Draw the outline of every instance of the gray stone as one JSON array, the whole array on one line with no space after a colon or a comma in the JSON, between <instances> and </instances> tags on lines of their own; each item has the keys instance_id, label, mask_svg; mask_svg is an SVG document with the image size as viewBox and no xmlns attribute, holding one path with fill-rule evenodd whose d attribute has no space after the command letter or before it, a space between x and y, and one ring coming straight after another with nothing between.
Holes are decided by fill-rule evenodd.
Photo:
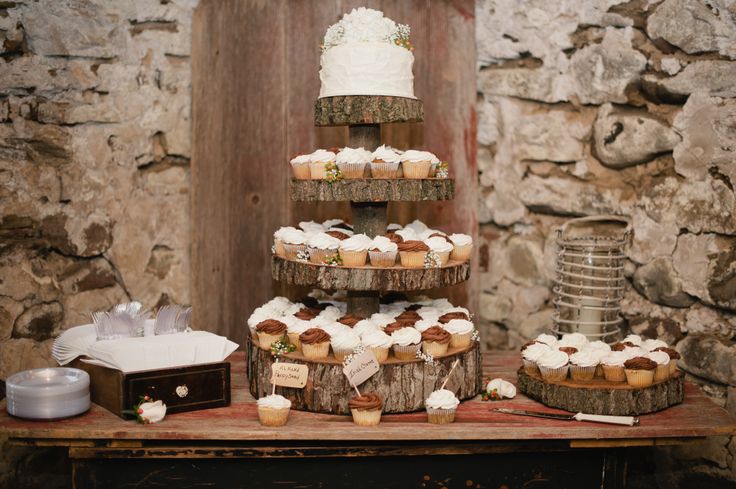
<instances>
[{"instance_id":1,"label":"gray stone","mask_svg":"<svg viewBox=\"0 0 736 489\"><path fill-rule=\"evenodd\" d=\"M553 308L547 308L535 313L531 314L521 322L518 328L518 332L523 338L530 339L534 338L540 334L548 332L552 328L553 324L552 318L555 311Z\"/></svg>"},{"instance_id":2,"label":"gray stone","mask_svg":"<svg viewBox=\"0 0 736 489\"><path fill-rule=\"evenodd\" d=\"M616 188L598 188L594 185L574 180L555 177L543 178L532 175L523 180L518 191L519 198L530 210L547 214L554 214L568 216L578 216L600 214L615 214L619 208L623 192Z\"/></svg>"},{"instance_id":3,"label":"gray stone","mask_svg":"<svg viewBox=\"0 0 736 489\"><path fill-rule=\"evenodd\" d=\"M649 16L647 24L647 33L652 40L660 38L680 48L690 54L709 52L717 52L736 60L736 45L732 42L736 35L736 26L734 22L729 0L712 0L706 2L687 0L666 0L657 6L653 13Z\"/></svg>"},{"instance_id":4,"label":"gray stone","mask_svg":"<svg viewBox=\"0 0 736 489\"><path fill-rule=\"evenodd\" d=\"M713 234L683 234L678 239L677 248L673 256L673 264L682 282L682 287L684 291L699 298L702 302L731 310L736 310L736 237L726 237Z\"/></svg>"},{"instance_id":5,"label":"gray stone","mask_svg":"<svg viewBox=\"0 0 736 489\"><path fill-rule=\"evenodd\" d=\"M691 334L678 343L676 348L682 357L678 363L681 368L694 375L715 382L732 386L736 385L736 347L732 341L719 339L711 335Z\"/></svg>"},{"instance_id":6,"label":"gray stone","mask_svg":"<svg viewBox=\"0 0 736 489\"><path fill-rule=\"evenodd\" d=\"M11 338L13 327L17 318L18 318L23 311L23 305L20 303L7 296L0 296L0 341Z\"/></svg>"},{"instance_id":7,"label":"gray stone","mask_svg":"<svg viewBox=\"0 0 736 489\"><path fill-rule=\"evenodd\" d=\"M632 333L637 334L645 338L660 339L666 342L670 345L674 345L684 337L681 328L681 323L670 317L663 318L643 316L637 316L629 319L629 327Z\"/></svg>"},{"instance_id":8,"label":"gray stone","mask_svg":"<svg viewBox=\"0 0 736 489\"><path fill-rule=\"evenodd\" d=\"M637 207L631 214L633 229L633 236L631 245L628 251L628 257L635 262L639 264L644 264L659 256L670 256L676 247L677 237L679 233L679 226L673 222L668 222L660 223L650 218L641 208Z\"/></svg>"},{"instance_id":9,"label":"gray stone","mask_svg":"<svg viewBox=\"0 0 736 489\"><path fill-rule=\"evenodd\" d=\"M539 242L528 237L520 236L512 236L507 243L506 252L506 276L515 283L523 285L545 285L547 284L544 268L544 260L542 247Z\"/></svg>"},{"instance_id":10,"label":"gray stone","mask_svg":"<svg viewBox=\"0 0 736 489\"><path fill-rule=\"evenodd\" d=\"M645 75L643 79L645 88L651 93L661 98L669 101L682 102L691 94L695 92L704 92L711 96L726 97L736 97L736 88L733 81L736 77L736 63L723 60L704 60L691 63L675 76L662 78L651 75Z\"/></svg>"},{"instance_id":11,"label":"gray stone","mask_svg":"<svg viewBox=\"0 0 736 489\"><path fill-rule=\"evenodd\" d=\"M717 335L722 338L731 338L736 336L736 315L727 313L726 311L718 310L699 304L697 304L687 310L685 317L684 329L689 333L704 333Z\"/></svg>"},{"instance_id":12,"label":"gray stone","mask_svg":"<svg viewBox=\"0 0 736 489\"><path fill-rule=\"evenodd\" d=\"M480 317L486 321L501 322L508 317L513 307L513 305L510 299L506 297L501 297L488 293L482 293L480 297Z\"/></svg>"},{"instance_id":13,"label":"gray stone","mask_svg":"<svg viewBox=\"0 0 736 489\"><path fill-rule=\"evenodd\" d=\"M680 137L669 126L645 113L630 111L615 111L609 103L600 108L594 127L595 154L608 167L619 169L648 161L658 154L672 151L676 144L680 142Z\"/></svg>"},{"instance_id":14,"label":"gray stone","mask_svg":"<svg viewBox=\"0 0 736 489\"><path fill-rule=\"evenodd\" d=\"M585 151L586 143L590 136L590 118L593 113L562 110L553 110L545 112L524 115L515 126L512 138L516 155L519 159L526 160L568 162L579 160L585 157Z\"/></svg>"},{"instance_id":15,"label":"gray stone","mask_svg":"<svg viewBox=\"0 0 736 489\"><path fill-rule=\"evenodd\" d=\"M682 289L682 284L673 266L670 258L666 257L658 257L645 265L638 268L635 273L633 279L634 286L637 290L651 301L656 303L673 307L688 307L694 303L695 299L687 294Z\"/></svg>"},{"instance_id":16,"label":"gray stone","mask_svg":"<svg viewBox=\"0 0 736 489\"><path fill-rule=\"evenodd\" d=\"M544 67L536 68L522 68L490 68L480 71L478 75L478 88L482 93L501 96L508 96L551 103L568 101L573 94L571 89L572 83L568 76L562 75L556 70Z\"/></svg>"},{"instance_id":17,"label":"gray stone","mask_svg":"<svg viewBox=\"0 0 736 489\"><path fill-rule=\"evenodd\" d=\"M54 337L58 333L60 324L63 317L63 309L60 303L56 302L38 304L26 309L16 320L12 336L15 338L30 338L40 342Z\"/></svg>"}]
</instances>

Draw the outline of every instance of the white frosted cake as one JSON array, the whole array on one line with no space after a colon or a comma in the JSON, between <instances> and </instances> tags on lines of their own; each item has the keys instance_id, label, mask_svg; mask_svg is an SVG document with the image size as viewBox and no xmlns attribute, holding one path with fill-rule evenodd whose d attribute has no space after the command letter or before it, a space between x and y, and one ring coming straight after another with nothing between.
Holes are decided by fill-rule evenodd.
<instances>
[{"instance_id":1,"label":"white frosted cake","mask_svg":"<svg viewBox=\"0 0 736 489\"><path fill-rule=\"evenodd\" d=\"M320 98L336 96L357 95L378 95L414 98L412 70L414 59L409 38L409 26L398 24L384 16L382 12L361 7L353 10L328 29L322 47L320 78L321 82Z\"/></svg>"}]
</instances>

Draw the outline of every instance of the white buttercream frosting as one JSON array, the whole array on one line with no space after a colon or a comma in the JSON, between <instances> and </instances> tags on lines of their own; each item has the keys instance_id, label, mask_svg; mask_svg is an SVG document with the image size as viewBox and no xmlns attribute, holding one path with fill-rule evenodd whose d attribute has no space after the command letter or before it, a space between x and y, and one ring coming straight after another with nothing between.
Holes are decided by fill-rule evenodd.
<instances>
[{"instance_id":1,"label":"white buttercream frosting","mask_svg":"<svg viewBox=\"0 0 736 489\"><path fill-rule=\"evenodd\" d=\"M450 234L449 238L455 246L466 246L472 244L472 237L466 234L458 233Z\"/></svg>"},{"instance_id":2,"label":"white buttercream frosting","mask_svg":"<svg viewBox=\"0 0 736 489\"><path fill-rule=\"evenodd\" d=\"M668 354L664 352L660 351L652 351L645 356L654 361L658 364L662 365L666 365L670 363L670 358Z\"/></svg>"},{"instance_id":3,"label":"white buttercream frosting","mask_svg":"<svg viewBox=\"0 0 736 489\"><path fill-rule=\"evenodd\" d=\"M248 319L246 324L251 328L255 328L257 324L268 319L276 319L280 314L262 306L255 309Z\"/></svg>"},{"instance_id":4,"label":"white buttercream frosting","mask_svg":"<svg viewBox=\"0 0 736 489\"><path fill-rule=\"evenodd\" d=\"M624 343L629 342L635 345L639 346L641 345L643 340L642 339L639 335L633 334L629 334L629 335L625 337L622 341Z\"/></svg>"},{"instance_id":5,"label":"white buttercream frosting","mask_svg":"<svg viewBox=\"0 0 736 489\"><path fill-rule=\"evenodd\" d=\"M421 343L421 333L413 327L405 327L397 330L390 335L394 344L401 346L415 345Z\"/></svg>"},{"instance_id":6,"label":"white buttercream frosting","mask_svg":"<svg viewBox=\"0 0 736 489\"><path fill-rule=\"evenodd\" d=\"M369 329L361 333L361 341L364 346L368 348L389 348L392 346L393 342L392 338L381 330L379 329Z\"/></svg>"},{"instance_id":7,"label":"white buttercream frosting","mask_svg":"<svg viewBox=\"0 0 736 489\"><path fill-rule=\"evenodd\" d=\"M667 343L661 340L657 339L647 339L641 342L641 347L648 351L652 351L658 348L663 347L667 347Z\"/></svg>"},{"instance_id":8,"label":"white buttercream frosting","mask_svg":"<svg viewBox=\"0 0 736 489\"><path fill-rule=\"evenodd\" d=\"M397 223L389 223L386 228L387 232L395 231L403 228L404 227Z\"/></svg>"},{"instance_id":9,"label":"white buttercream frosting","mask_svg":"<svg viewBox=\"0 0 736 489\"><path fill-rule=\"evenodd\" d=\"M611 346L603 341L598 340L587 343L589 344L584 345L584 348L587 349L599 351L610 352L611 350Z\"/></svg>"},{"instance_id":10,"label":"white buttercream frosting","mask_svg":"<svg viewBox=\"0 0 736 489\"><path fill-rule=\"evenodd\" d=\"M381 145L372 153L372 160L381 160L386 163L397 163L401 161L401 155L389 146Z\"/></svg>"},{"instance_id":11,"label":"white buttercream frosting","mask_svg":"<svg viewBox=\"0 0 736 489\"><path fill-rule=\"evenodd\" d=\"M330 305L325 308L324 310L319 313L318 318L323 318L332 320L336 320L345 314L337 307Z\"/></svg>"},{"instance_id":12,"label":"white buttercream frosting","mask_svg":"<svg viewBox=\"0 0 736 489\"><path fill-rule=\"evenodd\" d=\"M536 362L545 354L551 350L550 346L543 343L533 343L523 350L522 355L523 358L531 362Z\"/></svg>"},{"instance_id":13,"label":"white buttercream frosting","mask_svg":"<svg viewBox=\"0 0 736 489\"><path fill-rule=\"evenodd\" d=\"M383 313L375 313L370 317L370 321L378 327L383 328L389 324L395 321L394 316L395 315Z\"/></svg>"},{"instance_id":14,"label":"white buttercream frosting","mask_svg":"<svg viewBox=\"0 0 736 489\"><path fill-rule=\"evenodd\" d=\"M310 155L310 162L334 162L336 157L334 152L322 149L319 149Z\"/></svg>"},{"instance_id":15,"label":"white buttercream frosting","mask_svg":"<svg viewBox=\"0 0 736 489\"><path fill-rule=\"evenodd\" d=\"M323 225L312 220L313 221L302 221L298 224L299 228L308 233L314 233L324 231Z\"/></svg>"},{"instance_id":16,"label":"white buttercream frosting","mask_svg":"<svg viewBox=\"0 0 736 489\"><path fill-rule=\"evenodd\" d=\"M291 407L291 401L284 397L280 395L276 394L272 394L258 399L257 404L260 407L265 407L275 409L287 409Z\"/></svg>"},{"instance_id":17,"label":"white buttercream frosting","mask_svg":"<svg viewBox=\"0 0 736 489\"><path fill-rule=\"evenodd\" d=\"M438 326L439 324L437 320L431 318L429 319L422 319L418 321L414 324L414 328L418 330L419 332L423 332L428 329L434 326Z\"/></svg>"},{"instance_id":18,"label":"white buttercream frosting","mask_svg":"<svg viewBox=\"0 0 736 489\"><path fill-rule=\"evenodd\" d=\"M537 361L537 364L541 367L552 369L555 369L563 367L569 363L569 359L568 354L559 350L550 349L550 350L541 355Z\"/></svg>"},{"instance_id":19,"label":"white buttercream frosting","mask_svg":"<svg viewBox=\"0 0 736 489\"><path fill-rule=\"evenodd\" d=\"M556 347L558 343L558 339L555 336L548 334L543 333L538 335L534 340L540 343L543 343L551 347Z\"/></svg>"},{"instance_id":20,"label":"white buttercream frosting","mask_svg":"<svg viewBox=\"0 0 736 489\"><path fill-rule=\"evenodd\" d=\"M373 243L373 239L364 234L355 234L352 236L344 240L340 241L340 249L347 251L363 251L368 250L372 243Z\"/></svg>"},{"instance_id":21,"label":"white buttercream frosting","mask_svg":"<svg viewBox=\"0 0 736 489\"><path fill-rule=\"evenodd\" d=\"M580 333L572 333L568 334L564 334L558 343L558 347L564 347L571 346L576 348L579 350L588 344L588 340L586 336Z\"/></svg>"},{"instance_id":22,"label":"white buttercream frosting","mask_svg":"<svg viewBox=\"0 0 736 489\"><path fill-rule=\"evenodd\" d=\"M441 389L433 392L430 395L425 401L425 407L432 409L445 409L449 410L456 409L459 404L459 400L454 394L454 393L446 389Z\"/></svg>"},{"instance_id":23,"label":"white buttercream frosting","mask_svg":"<svg viewBox=\"0 0 736 489\"><path fill-rule=\"evenodd\" d=\"M377 323L370 319L362 320L355 324L352 329L361 336L365 333L372 330L382 331L381 327Z\"/></svg>"},{"instance_id":24,"label":"white buttercream frosting","mask_svg":"<svg viewBox=\"0 0 736 489\"><path fill-rule=\"evenodd\" d=\"M299 155L291 159L290 162L292 165L309 163L311 160L309 153L304 155Z\"/></svg>"},{"instance_id":25,"label":"white buttercream frosting","mask_svg":"<svg viewBox=\"0 0 736 489\"><path fill-rule=\"evenodd\" d=\"M451 252L454 247L448 241L441 237L433 237L425 239L424 242L430 249L430 250L438 253L445 252Z\"/></svg>"},{"instance_id":26,"label":"white buttercream frosting","mask_svg":"<svg viewBox=\"0 0 736 489\"><path fill-rule=\"evenodd\" d=\"M418 234L422 233L428 229L428 227L425 223L418 219L415 219L415 220L405 226L406 229L411 229L417 233Z\"/></svg>"},{"instance_id":27,"label":"white buttercream frosting","mask_svg":"<svg viewBox=\"0 0 736 489\"><path fill-rule=\"evenodd\" d=\"M603 365L614 366L623 366L626 360L630 358L624 351L610 351L606 356L602 358L601 362Z\"/></svg>"},{"instance_id":28,"label":"white buttercream frosting","mask_svg":"<svg viewBox=\"0 0 736 489\"><path fill-rule=\"evenodd\" d=\"M424 161L437 162L439 161L436 156L432 153L427 151L413 150L406 150L401 156L401 162L419 162Z\"/></svg>"},{"instance_id":29,"label":"white buttercream frosting","mask_svg":"<svg viewBox=\"0 0 736 489\"><path fill-rule=\"evenodd\" d=\"M581 367L590 367L595 366L599 364L599 356L595 352L588 350L583 350L572 354L569 359L571 364Z\"/></svg>"},{"instance_id":30,"label":"white buttercream frosting","mask_svg":"<svg viewBox=\"0 0 736 489\"><path fill-rule=\"evenodd\" d=\"M384 236L376 236L372 241L369 247L370 250L376 250L380 252L394 252L398 250L397 244L393 242L388 238Z\"/></svg>"},{"instance_id":31,"label":"white buttercream frosting","mask_svg":"<svg viewBox=\"0 0 736 489\"><path fill-rule=\"evenodd\" d=\"M362 147L358 148L352 148L346 147L339 151L336 157L336 163L369 163L372 159L372 153L366 150Z\"/></svg>"},{"instance_id":32,"label":"white buttercream frosting","mask_svg":"<svg viewBox=\"0 0 736 489\"><path fill-rule=\"evenodd\" d=\"M292 228L290 229L284 229L280 236L281 241L288 244L305 244L307 240L307 235L304 231Z\"/></svg>"},{"instance_id":33,"label":"white buttercream frosting","mask_svg":"<svg viewBox=\"0 0 736 489\"><path fill-rule=\"evenodd\" d=\"M409 228L405 228L395 231L395 234L400 236L402 237L404 241L416 240L418 239L418 235L417 234L413 229Z\"/></svg>"},{"instance_id":34,"label":"white buttercream frosting","mask_svg":"<svg viewBox=\"0 0 736 489\"><path fill-rule=\"evenodd\" d=\"M312 248L323 250L337 250L341 244L340 240L323 232L319 232L311 236L307 241L307 245Z\"/></svg>"},{"instance_id":35,"label":"white buttercream frosting","mask_svg":"<svg viewBox=\"0 0 736 489\"><path fill-rule=\"evenodd\" d=\"M512 383L507 381L500 378L497 378L490 380L486 387L486 392L489 394L495 390L502 398L513 399L516 395L516 387Z\"/></svg>"},{"instance_id":36,"label":"white buttercream frosting","mask_svg":"<svg viewBox=\"0 0 736 489\"><path fill-rule=\"evenodd\" d=\"M454 319L442 325L445 330L453 334L466 334L470 332L474 329L473 323L467 320L461 319Z\"/></svg>"},{"instance_id":37,"label":"white buttercream frosting","mask_svg":"<svg viewBox=\"0 0 736 489\"><path fill-rule=\"evenodd\" d=\"M348 329L339 332L331 337L331 344L334 350L353 350L359 346L361 342L360 335L352 329Z\"/></svg>"}]
</instances>

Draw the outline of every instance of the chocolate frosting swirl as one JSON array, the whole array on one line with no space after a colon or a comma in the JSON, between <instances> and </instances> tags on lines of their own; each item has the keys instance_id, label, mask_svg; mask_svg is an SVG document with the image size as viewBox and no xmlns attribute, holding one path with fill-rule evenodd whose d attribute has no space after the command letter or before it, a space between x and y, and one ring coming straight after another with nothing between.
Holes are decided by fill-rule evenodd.
<instances>
[{"instance_id":1,"label":"chocolate frosting swirl","mask_svg":"<svg viewBox=\"0 0 736 489\"><path fill-rule=\"evenodd\" d=\"M348 404L350 409L365 410L372 410L381 409L383 406L383 402L377 394L372 392L368 392L350 399Z\"/></svg>"},{"instance_id":2,"label":"chocolate frosting swirl","mask_svg":"<svg viewBox=\"0 0 736 489\"><path fill-rule=\"evenodd\" d=\"M411 327L411 325L407 323L399 321L397 321L387 325L384 329L384 332L389 335L400 329L407 327Z\"/></svg>"},{"instance_id":3,"label":"chocolate frosting swirl","mask_svg":"<svg viewBox=\"0 0 736 489\"><path fill-rule=\"evenodd\" d=\"M678 359L682 358L678 351L672 348L666 347L660 347L653 350L656 351L661 351L666 353L669 355L670 359Z\"/></svg>"},{"instance_id":4,"label":"chocolate frosting swirl","mask_svg":"<svg viewBox=\"0 0 736 489\"><path fill-rule=\"evenodd\" d=\"M268 319L261 322L256 325L256 330L259 332L263 332L268 334L275 335L285 333L287 329L287 325L277 320L273 319Z\"/></svg>"},{"instance_id":5,"label":"chocolate frosting swirl","mask_svg":"<svg viewBox=\"0 0 736 489\"><path fill-rule=\"evenodd\" d=\"M460 311L446 313L439 317L439 322L443 324L447 323L451 320L458 319L469 320L468 315Z\"/></svg>"},{"instance_id":6,"label":"chocolate frosting swirl","mask_svg":"<svg viewBox=\"0 0 736 489\"><path fill-rule=\"evenodd\" d=\"M619 342L612 345L611 348L612 351L621 351L625 350L626 346L625 344Z\"/></svg>"},{"instance_id":7,"label":"chocolate frosting swirl","mask_svg":"<svg viewBox=\"0 0 736 489\"><path fill-rule=\"evenodd\" d=\"M630 341L626 341L622 343L622 344L627 347L631 347L633 348L639 346L634 343Z\"/></svg>"},{"instance_id":8,"label":"chocolate frosting swirl","mask_svg":"<svg viewBox=\"0 0 736 489\"><path fill-rule=\"evenodd\" d=\"M558 348L559 350L568 354L569 355L571 355L578 352L578 349L574 347L568 346L566 347L562 347Z\"/></svg>"},{"instance_id":9,"label":"chocolate frosting swirl","mask_svg":"<svg viewBox=\"0 0 736 489\"><path fill-rule=\"evenodd\" d=\"M321 329L317 328L311 328L300 334L299 338L301 342L309 345L327 342L330 341L330 335L325 331Z\"/></svg>"},{"instance_id":10,"label":"chocolate frosting swirl","mask_svg":"<svg viewBox=\"0 0 736 489\"><path fill-rule=\"evenodd\" d=\"M424 305L416 303L418 304L412 304L406 307L405 310L406 311L416 311L421 308L424 307L422 306Z\"/></svg>"},{"instance_id":11,"label":"chocolate frosting swirl","mask_svg":"<svg viewBox=\"0 0 736 489\"><path fill-rule=\"evenodd\" d=\"M334 231L328 231L325 233L337 239L342 240L349 238L349 237L350 236L345 233L338 231L332 230Z\"/></svg>"},{"instance_id":12,"label":"chocolate frosting swirl","mask_svg":"<svg viewBox=\"0 0 736 489\"><path fill-rule=\"evenodd\" d=\"M364 319L363 317L357 315L351 314L347 314L336 320L340 323L348 326L353 327L360 321Z\"/></svg>"},{"instance_id":13,"label":"chocolate frosting swirl","mask_svg":"<svg viewBox=\"0 0 736 489\"><path fill-rule=\"evenodd\" d=\"M397 244L399 251L408 252L414 252L429 251L429 247L421 241L415 240L408 240Z\"/></svg>"},{"instance_id":14,"label":"chocolate frosting swirl","mask_svg":"<svg viewBox=\"0 0 736 489\"><path fill-rule=\"evenodd\" d=\"M406 310L399 314L400 315L395 316L395 319L399 321L404 320L414 320L418 321L422 317L414 310Z\"/></svg>"},{"instance_id":15,"label":"chocolate frosting swirl","mask_svg":"<svg viewBox=\"0 0 736 489\"><path fill-rule=\"evenodd\" d=\"M310 320L315 318L320 312L311 308L305 307L294 313L294 317L303 320Z\"/></svg>"},{"instance_id":16,"label":"chocolate frosting swirl","mask_svg":"<svg viewBox=\"0 0 736 489\"><path fill-rule=\"evenodd\" d=\"M439 326L433 326L425 330L422 334L422 340L424 341L441 343L442 344L449 343L451 337L450 333Z\"/></svg>"},{"instance_id":17,"label":"chocolate frosting swirl","mask_svg":"<svg viewBox=\"0 0 736 489\"><path fill-rule=\"evenodd\" d=\"M403 238L399 235L398 234L391 232L393 233L387 233L386 236L391 242L398 244L403 242Z\"/></svg>"},{"instance_id":18,"label":"chocolate frosting swirl","mask_svg":"<svg viewBox=\"0 0 736 489\"><path fill-rule=\"evenodd\" d=\"M340 223L335 224L331 227L335 228L339 228L347 230L353 230L352 226L344 222L342 222Z\"/></svg>"},{"instance_id":19,"label":"chocolate frosting swirl","mask_svg":"<svg viewBox=\"0 0 736 489\"><path fill-rule=\"evenodd\" d=\"M437 232L433 233L428 237L440 237L444 239L449 243L452 244L452 242L447 235Z\"/></svg>"},{"instance_id":20,"label":"chocolate frosting swirl","mask_svg":"<svg viewBox=\"0 0 736 489\"><path fill-rule=\"evenodd\" d=\"M657 363L649 358L643 357L635 357L628 360L624 363L624 368L632 370L653 370L657 368Z\"/></svg>"}]
</instances>

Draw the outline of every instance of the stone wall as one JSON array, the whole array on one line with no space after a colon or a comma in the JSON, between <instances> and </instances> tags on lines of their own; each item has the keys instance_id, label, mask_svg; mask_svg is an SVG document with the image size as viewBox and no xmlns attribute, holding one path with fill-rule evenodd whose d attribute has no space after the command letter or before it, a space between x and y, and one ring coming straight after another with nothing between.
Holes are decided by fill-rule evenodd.
<instances>
[{"instance_id":1,"label":"stone wall","mask_svg":"<svg viewBox=\"0 0 736 489\"><path fill-rule=\"evenodd\" d=\"M487 349L514 349L550 325L553 310L551 286L554 275L554 229L571 217L600 214L629 215L633 223L633 240L626 269L629 281L623 306L626 328L648 337L658 336L676 345L683 356L681 367L719 403L736 413L736 203L736 5L728 0L632 0L523 1L479 0L476 9L477 30L479 143L482 291L480 315ZM735 478L736 443L724 437L692 448L657 453L661 487L672 487L673 477L695 482L713 477Z\"/></svg>"}]
</instances>

